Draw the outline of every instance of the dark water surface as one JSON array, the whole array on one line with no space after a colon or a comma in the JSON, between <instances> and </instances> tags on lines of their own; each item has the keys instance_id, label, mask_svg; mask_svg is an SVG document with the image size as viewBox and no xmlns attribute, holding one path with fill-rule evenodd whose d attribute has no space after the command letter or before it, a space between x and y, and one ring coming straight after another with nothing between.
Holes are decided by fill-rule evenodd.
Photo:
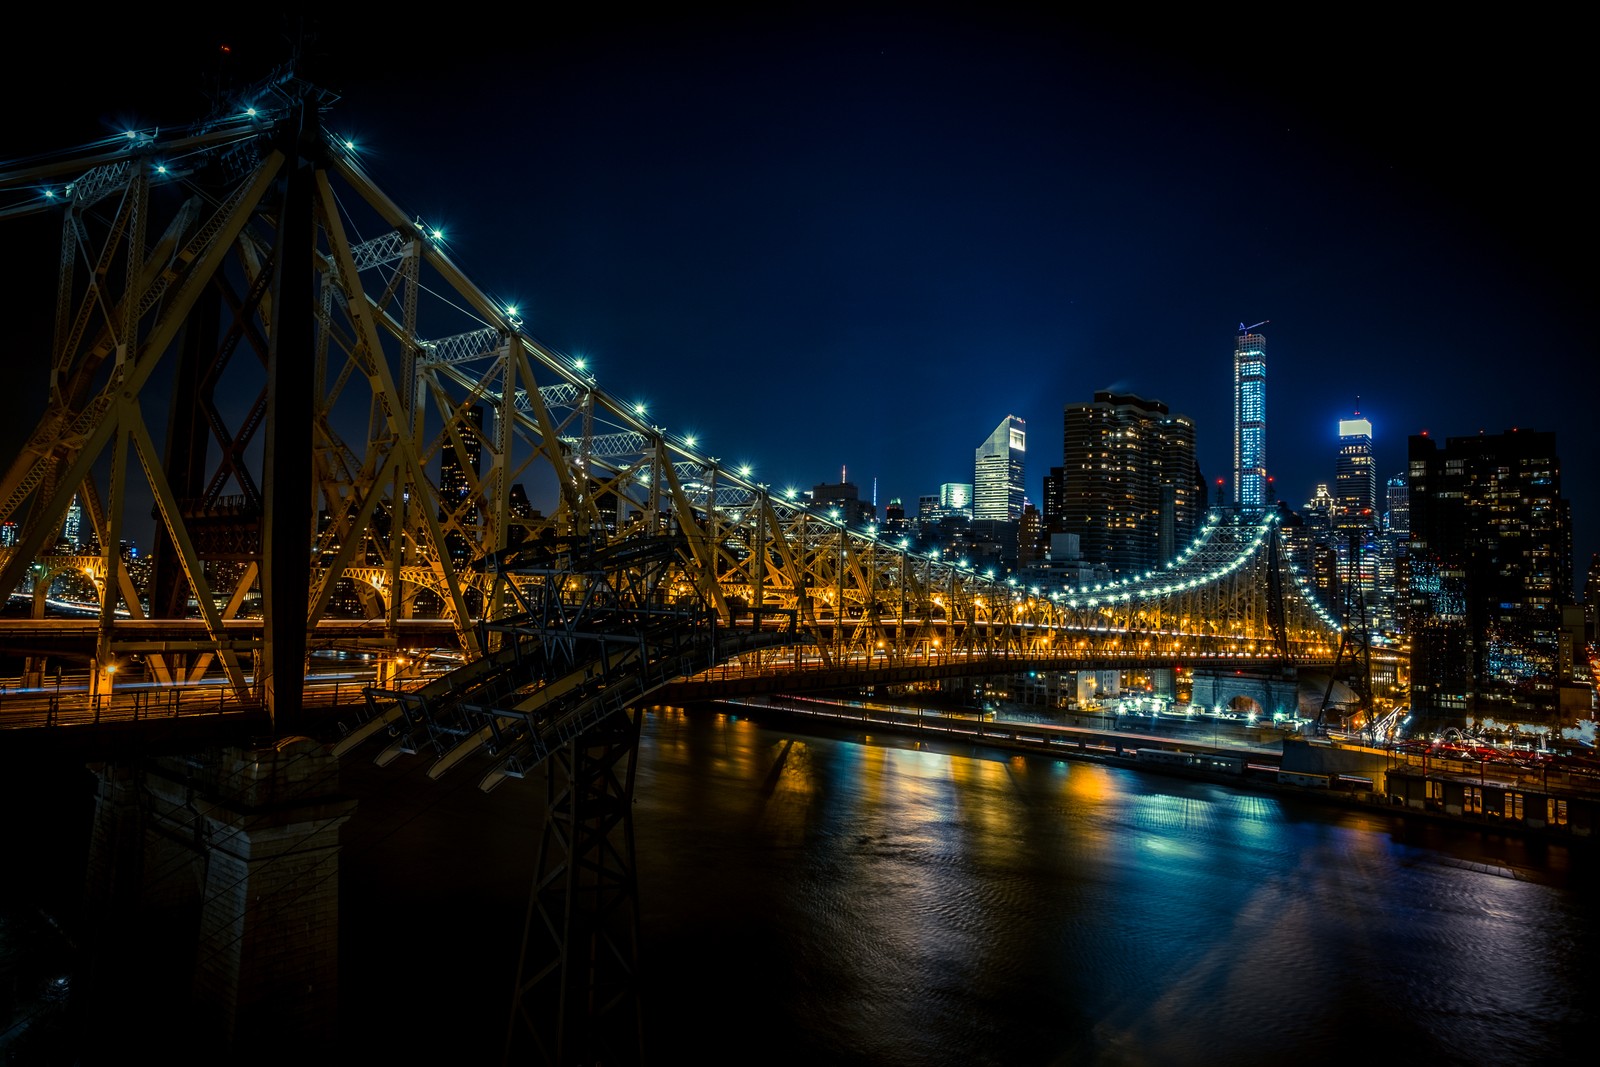
<instances>
[{"instance_id":1,"label":"dark water surface","mask_svg":"<svg viewBox=\"0 0 1600 1067\"><path fill-rule=\"evenodd\" d=\"M652 1063L743 1064L1518 1064L1588 1062L1597 1036L1595 864L1565 849L1093 764L997 754L956 746L934 751L897 738L810 737L706 711L657 710L644 723L636 803L648 1049ZM342 1001L351 1056L429 1052L453 1062L498 1062L526 899L540 788L516 781L485 797L470 774L429 783L418 768L348 766L345 782L364 804L345 834Z\"/></svg>"}]
</instances>

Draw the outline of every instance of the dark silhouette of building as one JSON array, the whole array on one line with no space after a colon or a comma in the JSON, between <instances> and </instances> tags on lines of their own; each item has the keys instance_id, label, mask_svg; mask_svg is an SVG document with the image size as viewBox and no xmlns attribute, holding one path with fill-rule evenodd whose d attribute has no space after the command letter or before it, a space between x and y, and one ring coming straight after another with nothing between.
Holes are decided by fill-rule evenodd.
<instances>
[{"instance_id":1,"label":"dark silhouette of building","mask_svg":"<svg viewBox=\"0 0 1600 1067\"><path fill-rule=\"evenodd\" d=\"M853 483L844 480L840 483L815 485L810 493L810 506L812 511L835 518L850 526L863 526L876 521L876 511L871 503L860 499L859 488Z\"/></svg>"},{"instance_id":2,"label":"dark silhouette of building","mask_svg":"<svg viewBox=\"0 0 1600 1067\"><path fill-rule=\"evenodd\" d=\"M1409 633L1412 638L1412 710L1432 729L1455 721L1554 724L1560 707L1562 607L1571 603L1572 569L1569 506L1560 493L1560 469L1554 434L1513 430L1503 434L1449 438L1443 446L1425 434L1408 438L1410 537L1405 565Z\"/></svg>"},{"instance_id":3,"label":"dark silhouette of building","mask_svg":"<svg viewBox=\"0 0 1600 1067\"><path fill-rule=\"evenodd\" d=\"M1064 532L1065 517L1063 507L1064 469L1059 467L1052 467L1042 482L1042 495L1041 518L1046 534Z\"/></svg>"}]
</instances>

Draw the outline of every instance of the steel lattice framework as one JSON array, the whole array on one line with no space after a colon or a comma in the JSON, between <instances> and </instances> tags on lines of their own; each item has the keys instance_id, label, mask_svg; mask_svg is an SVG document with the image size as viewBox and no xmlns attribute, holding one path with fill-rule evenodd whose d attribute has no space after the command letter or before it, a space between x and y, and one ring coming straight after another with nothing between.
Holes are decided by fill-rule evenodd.
<instances>
[{"instance_id":1,"label":"steel lattice framework","mask_svg":"<svg viewBox=\"0 0 1600 1067\"><path fill-rule=\"evenodd\" d=\"M42 592L60 571L83 573L101 596L97 661L107 665L135 646L118 628L124 619L188 618L197 632L145 653L157 681L190 679L219 666L242 699L254 693L275 708L295 705L294 675L320 622L348 610L390 624L424 614L449 620L469 658L489 652L476 620L500 618L514 606L512 583L541 581L497 564L520 548L558 540L599 544L670 533L683 547L662 601L707 604L731 624L759 609L794 612L812 642L804 649L766 650L797 668L866 659L898 664L999 655L1066 661L1096 653L1163 658L1254 657L1303 662L1331 659L1338 629L1296 579L1281 580L1273 513L1213 515L1196 544L1163 571L1075 597L1043 595L836 522L718 462L608 393L578 362L539 342L456 266L435 232L392 202L366 174L354 150L321 127L329 100L292 79L272 84L280 106L221 116L178 134L149 135L0 177L0 217L54 209L63 219L47 410L0 480L0 521L16 523L16 543L0 550L0 584ZM137 588L119 546L147 498L159 522L152 577ZM95 549L57 551L57 536L74 497L83 502ZM466 489L446 491L435 473L449 456ZM259 636L225 625L260 611Z\"/></svg>"},{"instance_id":2,"label":"steel lattice framework","mask_svg":"<svg viewBox=\"0 0 1600 1067\"><path fill-rule=\"evenodd\" d=\"M398 648L404 622L446 619L466 660L462 668L419 689L373 687L369 718L340 748L386 736L384 755L431 752L435 776L474 755L493 759L484 786L536 771L546 776L546 812L507 1049L526 1030L547 1062L569 1062L577 1049L627 1061L637 1054L631 804L640 697L671 679L717 667L788 675L849 665L898 672L1058 664L1331 661L1338 627L1282 564L1274 512L1214 514L1194 544L1161 571L1075 595L1046 595L820 514L670 435L598 385L582 364L539 342L452 261L439 234L392 202L366 174L353 148L324 129L330 97L286 72L258 88L252 109L232 108L177 133L140 133L0 176L0 218L54 211L62 217L45 412L0 477L0 517L16 534L0 551L0 587L32 590L36 617L57 574L81 574L98 596L93 679L102 686L120 656L142 653L156 682L184 682L220 669L239 701L263 701L281 731L300 708L309 645L354 615L382 626L355 641ZM158 523L146 575L120 547L144 512ZM88 548L59 537L75 499L88 517Z\"/></svg>"}]
</instances>

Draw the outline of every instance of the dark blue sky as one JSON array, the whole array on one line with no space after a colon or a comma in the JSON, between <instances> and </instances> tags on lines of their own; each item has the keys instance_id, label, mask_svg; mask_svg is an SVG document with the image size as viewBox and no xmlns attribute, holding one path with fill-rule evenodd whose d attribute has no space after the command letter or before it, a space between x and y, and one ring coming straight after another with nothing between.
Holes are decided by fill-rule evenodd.
<instances>
[{"instance_id":1,"label":"dark blue sky","mask_svg":"<svg viewBox=\"0 0 1600 1067\"><path fill-rule=\"evenodd\" d=\"M781 487L835 480L843 464L863 491L914 501L946 481L971 481L974 449L1008 413L1027 420L1029 497L1061 455L1061 407L1111 387L1159 399L1196 419L1203 473L1224 476L1231 451L1231 349L1237 323L1268 319L1268 461L1279 496L1298 506L1332 473L1337 421L1359 407L1374 422L1381 475L1401 473L1408 433L1453 436L1520 428L1556 431L1576 528L1578 578L1600 544L1600 454L1593 435L1595 308L1576 264L1594 236L1593 209L1579 177L1581 59L1571 29L1480 25L1354 25L1087 19L918 7L772 8L741 16L520 15L492 40L484 27L321 25L322 81L344 93L329 122L365 144L370 174L402 208L448 227L451 255L487 293L522 304L528 330L553 347L590 357L603 388L649 402L651 419ZM243 76L283 58L282 35L201 26L141 47L139 69L161 72L142 92L137 72L69 93L73 121L187 122L204 104L194 87L225 39Z\"/></svg>"}]
</instances>

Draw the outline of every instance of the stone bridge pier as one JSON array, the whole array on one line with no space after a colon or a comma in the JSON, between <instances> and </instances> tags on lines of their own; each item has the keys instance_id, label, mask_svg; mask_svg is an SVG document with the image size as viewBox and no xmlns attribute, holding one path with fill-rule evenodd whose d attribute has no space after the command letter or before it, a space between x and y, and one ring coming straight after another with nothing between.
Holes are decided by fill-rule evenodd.
<instances>
[{"instance_id":1,"label":"stone bridge pier","mask_svg":"<svg viewBox=\"0 0 1600 1067\"><path fill-rule=\"evenodd\" d=\"M1269 720L1278 713L1288 716L1300 715L1297 672L1293 668L1213 670L1194 669L1192 679L1192 703L1209 708L1219 707L1244 714L1252 711Z\"/></svg>"},{"instance_id":2,"label":"stone bridge pier","mask_svg":"<svg viewBox=\"0 0 1600 1067\"><path fill-rule=\"evenodd\" d=\"M316 1061L328 1054L337 1038L339 837L356 804L338 790L338 763L325 746L305 738L290 738L268 747L234 748L189 757L163 757L138 765L100 765L86 880L86 914L92 917L86 994L97 1011L121 1022L102 1037L110 1050L146 1047L146 1040L192 1044L177 1061L250 1062L290 1055Z\"/></svg>"}]
</instances>

